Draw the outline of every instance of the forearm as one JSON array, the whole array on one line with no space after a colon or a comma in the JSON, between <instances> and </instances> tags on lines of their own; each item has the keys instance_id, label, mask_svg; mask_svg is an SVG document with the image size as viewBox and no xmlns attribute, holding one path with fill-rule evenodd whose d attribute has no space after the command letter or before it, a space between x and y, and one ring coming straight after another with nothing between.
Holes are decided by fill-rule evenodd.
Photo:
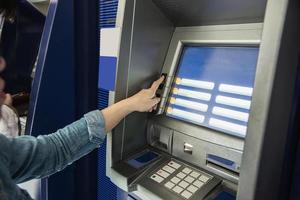
<instances>
[{"instance_id":1,"label":"forearm","mask_svg":"<svg viewBox=\"0 0 300 200\"><path fill-rule=\"evenodd\" d=\"M33 178L42 177L49 175L63 169L65 167L99 146L105 139L104 127L105 129L103 115L98 110L85 115L83 118L50 135L40 136L37 138L26 136L7 140L10 147L10 168L13 179L17 182L22 182Z\"/></svg>"},{"instance_id":2,"label":"forearm","mask_svg":"<svg viewBox=\"0 0 300 200\"><path fill-rule=\"evenodd\" d=\"M134 111L132 104L130 99L126 99L114 104L103 110L102 111L103 116L105 121L105 128L106 132L110 132L121 120L129 114Z\"/></svg>"}]
</instances>

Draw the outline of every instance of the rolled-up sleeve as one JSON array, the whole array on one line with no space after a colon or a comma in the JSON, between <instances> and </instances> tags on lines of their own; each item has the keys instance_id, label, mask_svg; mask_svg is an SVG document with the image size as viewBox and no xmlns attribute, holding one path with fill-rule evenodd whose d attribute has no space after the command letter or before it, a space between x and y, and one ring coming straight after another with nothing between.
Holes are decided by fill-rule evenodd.
<instances>
[{"instance_id":1,"label":"rolled-up sleeve","mask_svg":"<svg viewBox=\"0 0 300 200\"><path fill-rule=\"evenodd\" d=\"M9 161L9 167L12 178L18 183L34 178L41 178L47 176L63 169L68 165L72 163L101 145L104 141L106 136L105 129L105 122L102 113L99 111L92 111L79 120L52 134L39 136L37 138L29 136L22 136L17 138L7 139L9 144L9 154L7 158Z\"/></svg>"}]
</instances>

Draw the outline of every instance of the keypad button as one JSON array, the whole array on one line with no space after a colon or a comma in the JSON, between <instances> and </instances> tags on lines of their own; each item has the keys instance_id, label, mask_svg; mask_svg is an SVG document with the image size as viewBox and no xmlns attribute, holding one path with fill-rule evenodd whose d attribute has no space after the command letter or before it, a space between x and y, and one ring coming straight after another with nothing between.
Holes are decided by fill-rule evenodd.
<instances>
[{"instance_id":1,"label":"keypad button","mask_svg":"<svg viewBox=\"0 0 300 200\"><path fill-rule=\"evenodd\" d=\"M186 167L187 168L185 168L181 171L186 174L189 174L192 170Z\"/></svg>"},{"instance_id":2,"label":"keypad button","mask_svg":"<svg viewBox=\"0 0 300 200\"><path fill-rule=\"evenodd\" d=\"M189 175L195 178L198 178L199 176L201 174L195 171L194 171Z\"/></svg>"},{"instance_id":3,"label":"keypad button","mask_svg":"<svg viewBox=\"0 0 300 200\"><path fill-rule=\"evenodd\" d=\"M189 184L186 182L185 181L181 181L178 185L182 187L182 188L186 188Z\"/></svg>"},{"instance_id":4,"label":"keypad button","mask_svg":"<svg viewBox=\"0 0 300 200\"><path fill-rule=\"evenodd\" d=\"M174 177L170 180L174 183L176 184L181 180L179 178L175 177Z\"/></svg>"},{"instance_id":5,"label":"keypad button","mask_svg":"<svg viewBox=\"0 0 300 200\"><path fill-rule=\"evenodd\" d=\"M191 185L186 189L192 193L194 193L199 189L193 185Z\"/></svg>"},{"instance_id":6,"label":"keypad button","mask_svg":"<svg viewBox=\"0 0 300 200\"><path fill-rule=\"evenodd\" d=\"M176 169L180 168L181 165L173 161L171 161L167 164L170 166Z\"/></svg>"},{"instance_id":7,"label":"keypad button","mask_svg":"<svg viewBox=\"0 0 300 200\"><path fill-rule=\"evenodd\" d=\"M188 182L188 183L192 183L195 179L192 177L191 176L187 176L184 180Z\"/></svg>"},{"instance_id":8,"label":"keypad button","mask_svg":"<svg viewBox=\"0 0 300 200\"><path fill-rule=\"evenodd\" d=\"M198 180L197 180L193 182L193 185L199 188L201 188L204 184L204 183Z\"/></svg>"},{"instance_id":9,"label":"keypad button","mask_svg":"<svg viewBox=\"0 0 300 200\"><path fill-rule=\"evenodd\" d=\"M165 170L161 170L157 171L157 174L163 177L163 178L167 178L170 174L169 173L164 171Z\"/></svg>"},{"instance_id":10,"label":"keypad button","mask_svg":"<svg viewBox=\"0 0 300 200\"><path fill-rule=\"evenodd\" d=\"M201 175L199 178L199 180L205 183L209 180L209 177L205 176L206 175Z\"/></svg>"},{"instance_id":11,"label":"keypad button","mask_svg":"<svg viewBox=\"0 0 300 200\"><path fill-rule=\"evenodd\" d=\"M180 177L178 178L182 179L187 175L181 172L180 171L177 175L177 177Z\"/></svg>"},{"instance_id":12,"label":"keypad button","mask_svg":"<svg viewBox=\"0 0 300 200\"><path fill-rule=\"evenodd\" d=\"M167 171L167 172L172 174L175 170L174 168L170 167L167 165L163 167L163 170Z\"/></svg>"},{"instance_id":13,"label":"keypad button","mask_svg":"<svg viewBox=\"0 0 300 200\"><path fill-rule=\"evenodd\" d=\"M189 199L192 195L193 194L189 192L185 190L185 191L181 193L181 197L182 196L187 199Z\"/></svg>"},{"instance_id":14,"label":"keypad button","mask_svg":"<svg viewBox=\"0 0 300 200\"><path fill-rule=\"evenodd\" d=\"M180 193L183 191L183 188L179 187L180 186L175 186L172 190L177 193L179 194Z\"/></svg>"},{"instance_id":15,"label":"keypad button","mask_svg":"<svg viewBox=\"0 0 300 200\"><path fill-rule=\"evenodd\" d=\"M158 175L157 174L153 174L151 177L151 179L157 182L157 183L161 183L164 179Z\"/></svg>"},{"instance_id":16,"label":"keypad button","mask_svg":"<svg viewBox=\"0 0 300 200\"><path fill-rule=\"evenodd\" d=\"M169 189L172 189L175 185L175 184L169 181L169 182L166 183L165 186L166 187Z\"/></svg>"}]
</instances>

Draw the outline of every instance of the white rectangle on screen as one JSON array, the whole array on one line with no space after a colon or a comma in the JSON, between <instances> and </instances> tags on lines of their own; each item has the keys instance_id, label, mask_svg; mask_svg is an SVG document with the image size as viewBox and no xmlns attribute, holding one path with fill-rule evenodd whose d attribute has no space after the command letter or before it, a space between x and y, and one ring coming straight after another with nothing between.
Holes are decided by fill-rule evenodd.
<instances>
[{"instance_id":1,"label":"white rectangle on screen","mask_svg":"<svg viewBox=\"0 0 300 200\"><path fill-rule=\"evenodd\" d=\"M207 112L208 108L208 105L206 104L201 103L187 100L179 98L171 98L170 103L176 105L192 109L197 110L203 112Z\"/></svg>"},{"instance_id":2,"label":"white rectangle on screen","mask_svg":"<svg viewBox=\"0 0 300 200\"><path fill-rule=\"evenodd\" d=\"M249 87L238 86L234 85L224 84L220 84L219 89L219 91L228 93L241 95L248 96L252 96L253 90L253 88Z\"/></svg>"},{"instance_id":3,"label":"white rectangle on screen","mask_svg":"<svg viewBox=\"0 0 300 200\"><path fill-rule=\"evenodd\" d=\"M237 111L229 109L227 109L219 107L215 106L217 107L213 107L212 113L216 115L229 118L234 119L245 122L248 122L249 114L244 112Z\"/></svg>"},{"instance_id":4,"label":"white rectangle on screen","mask_svg":"<svg viewBox=\"0 0 300 200\"><path fill-rule=\"evenodd\" d=\"M233 123L217 119L213 118L210 118L209 123L210 126L221 129L229 131L244 136L246 135L247 127L242 125L240 125Z\"/></svg>"},{"instance_id":5,"label":"white rectangle on screen","mask_svg":"<svg viewBox=\"0 0 300 200\"><path fill-rule=\"evenodd\" d=\"M204 89L211 90L214 88L215 84L213 82L203 81L196 80L183 78L177 78L176 80L176 84L186 86L198 88Z\"/></svg>"},{"instance_id":6,"label":"white rectangle on screen","mask_svg":"<svg viewBox=\"0 0 300 200\"><path fill-rule=\"evenodd\" d=\"M199 123L203 123L205 118L203 115L189 112L174 108L168 111L168 113L174 116L180 117L185 119Z\"/></svg>"},{"instance_id":7,"label":"white rectangle on screen","mask_svg":"<svg viewBox=\"0 0 300 200\"><path fill-rule=\"evenodd\" d=\"M175 94L186 97L197 99L205 101L210 101L211 97L211 94L203 92L194 91L180 88L178 89L179 88L174 88L173 90L173 94Z\"/></svg>"},{"instance_id":8,"label":"white rectangle on screen","mask_svg":"<svg viewBox=\"0 0 300 200\"><path fill-rule=\"evenodd\" d=\"M245 109L250 109L251 101L249 100L240 99L236 98L229 97L218 95L216 98L216 103L219 103L220 104L232 106Z\"/></svg>"}]
</instances>

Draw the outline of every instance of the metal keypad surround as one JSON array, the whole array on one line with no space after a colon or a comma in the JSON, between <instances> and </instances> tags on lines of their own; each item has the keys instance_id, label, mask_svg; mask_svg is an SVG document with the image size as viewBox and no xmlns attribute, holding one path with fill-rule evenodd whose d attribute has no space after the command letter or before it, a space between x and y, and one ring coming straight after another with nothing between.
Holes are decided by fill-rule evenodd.
<instances>
[{"instance_id":1,"label":"metal keypad surround","mask_svg":"<svg viewBox=\"0 0 300 200\"><path fill-rule=\"evenodd\" d=\"M210 175L197 169L197 170L193 168L175 160L171 160L171 161L160 166L154 172L150 174L149 178L166 189L170 191L178 196L183 199L188 199L192 198L195 193L196 193L206 184L214 177Z\"/></svg>"}]
</instances>

